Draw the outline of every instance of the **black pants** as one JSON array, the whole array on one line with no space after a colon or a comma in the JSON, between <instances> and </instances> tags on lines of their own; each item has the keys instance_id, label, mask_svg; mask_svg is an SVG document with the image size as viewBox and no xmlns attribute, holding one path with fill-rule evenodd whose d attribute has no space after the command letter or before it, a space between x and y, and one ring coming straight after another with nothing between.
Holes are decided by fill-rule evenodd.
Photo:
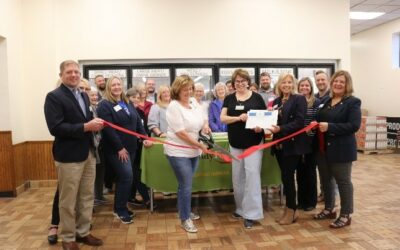
<instances>
[{"instance_id":1,"label":"black pants","mask_svg":"<svg viewBox=\"0 0 400 250\"><path fill-rule=\"evenodd\" d=\"M109 162L107 155L108 154L104 154L104 172L105 170L104 177L104 186L109 189L111 190L113 186L114 180L115 182L115 177L116 175L113 168Z\"/></svg>"},{"instance_id":2,"label":"black pants","mask_svg":"<svg viewBox=\"0 0 400 250\"><path fill-rule=\"evenodd\" d=\"M280 167L281 172L281 176L282 182L284 186L284 191L286 198L286 206L290 209L297 209L296 196L296 191L294 174L301 160L301 155L284 156L281 150L276 150L275 155L276 153L277 160Z\"/></svg>"},{"instance_id":3,"label":"black pants","mask_svg":"<svg viewBox=\"0 0 400 250\"><path fill-rule=\"evenodd\" d=\"M59 225L60 220L59 207L59 191L57 187L57 189L54 198L53 202L52 211L51 225Z\"/></svg>"},{"instance_id":4,"label":"black pants","mask_svg":"<svg viewBox=\"0 0 400 250\"><path fill-rule=\"evenodd\" d=\"M311 153L303 156L297 168L296 176L298 187L297 196L299 209L300 208L316 207L317 201L317 185L316 166L316 162L315 153Z\"/></svg>"},{"instance_id":5,"label":"black pants","mask_svg":"<svg viewBox=\"0 0 400 250\"><path fill-rule=\"evenodd\" d=\"M98 158L99 156L98 162L96 162L96 171L95 184L94 189L95 199L102 199L104 198L103 194L103 190L105 171L105 155L103 151L103 147L101 143L97 149Z\"/></svg>"},{"instance_id":6,"label":"black pants","mask_svg":"<svg viewBox=\"0 0 400 250\"><path fill-rule=\"evenodd\" d=\"M140 163L141 159L142 143L138 143L138 146L136 152L135 157L132 164L133 180L132 191L130 197L130 199L134 199L136 196L137 190L142 197L142 198L145 203L149 202L150 200L148 189L148 188L145 184L141 182L141 172Z\"/></svg>"}]
</instances>

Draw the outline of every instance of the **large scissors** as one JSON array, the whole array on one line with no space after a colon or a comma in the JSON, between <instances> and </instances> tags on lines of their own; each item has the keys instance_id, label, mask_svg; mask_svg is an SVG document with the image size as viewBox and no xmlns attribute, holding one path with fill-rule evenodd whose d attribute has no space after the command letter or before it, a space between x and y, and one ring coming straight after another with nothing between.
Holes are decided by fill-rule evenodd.
<instances>
[{"instance_id":1,"label":"large scissors","mask_svg":"<svg viewBox=\"0 0 400 250\"><path fill-rule=\"evenodd\" d=\"M213 149L218 152L222 153L237 161L239 161L239 159L233 155L227 150L221 146L215 143L212 137L211 133L208 135L203 134L201 130L199 132L199 138L198 140L206 145L208 149Z\"/></svg>"}]
</instances>

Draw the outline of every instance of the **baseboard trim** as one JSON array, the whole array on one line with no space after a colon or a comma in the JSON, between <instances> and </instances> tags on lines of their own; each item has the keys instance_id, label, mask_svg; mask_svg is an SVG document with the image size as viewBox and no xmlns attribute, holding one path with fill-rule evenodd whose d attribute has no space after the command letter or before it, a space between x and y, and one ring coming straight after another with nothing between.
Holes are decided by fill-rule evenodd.
<instances>
[{"instance_id":1,"label":"baseboard trim","mask_svg":"<svg viewBox=\"0 0 400 250\"><path fill-rule=\"evenodd\" d=\"M3 191L1 192L0 193L0 197L3 198L15 197L14 192L12 191Z\"/></svg>"},{"instance_id":2,"label":"baseboard trim","mask_svg":"<svg viewBox=\"0 0 400 250\"><path fill-rule=\"evenodd\" d=\"M30 183L30 188L34 189L38 188L47 187L56 187L58 182L57 180L31 180Z\"/></svg>"},{"instance_id":3,"label":"baseboard trim","mask_svg":"<svg viewBox=\"0 0 400 250\"><path fill-rule=\"evenodd\" d=\"M17 196L21 194L27 190L29 189L30 185L29 181L24 182L26 183L19 185L21 186L16 187L16 189L15 196Z\"/></svg>"},{"instance_id":4,"label":"baseboard trim","mask_svg":"<svg viewBox=\"0 0 400 250\"><path fill-rule=\"evenodd\" d=\"M58 181L56 180L30 180L32 181L27 181L23 184L22 184L15 189L15 193L14 191L4 191L0 192L0 197L16 197L28 190L30 189L34 189L46 187L57 187Z\"/></svg>"}]
</instances>

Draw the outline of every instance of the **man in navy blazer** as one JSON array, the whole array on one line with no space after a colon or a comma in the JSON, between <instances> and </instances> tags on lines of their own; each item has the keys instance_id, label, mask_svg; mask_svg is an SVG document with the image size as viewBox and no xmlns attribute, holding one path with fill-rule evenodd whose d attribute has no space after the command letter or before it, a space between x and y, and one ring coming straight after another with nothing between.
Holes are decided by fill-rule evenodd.
<instances>
[{"instance_id":1,"label":"man in navy blazer","mask_svg":"<svg viewBox=\"0 0 400 250\"><path fill-rule=\"evenodd\" d=\"M86 93L81 93L78 87L81 75L78 63L72 60L68 60L61 63L60 68L60 77L62 82L59 87L47 94L44 107L45 116L47 125L50 132L55 138L53 145L53 155L58 173L59 202L60 220L60 229L59 234L63 241L62 243L63 249L79 249L76 242L80 242L94 246L99 246L103 244L102 240L96 238L89 233L93 207L93 199L96 160L94 155L93 132L103 129L103 120L96 118L94 120L89 108L89 100Z\"/></svg>"}]
</instances>

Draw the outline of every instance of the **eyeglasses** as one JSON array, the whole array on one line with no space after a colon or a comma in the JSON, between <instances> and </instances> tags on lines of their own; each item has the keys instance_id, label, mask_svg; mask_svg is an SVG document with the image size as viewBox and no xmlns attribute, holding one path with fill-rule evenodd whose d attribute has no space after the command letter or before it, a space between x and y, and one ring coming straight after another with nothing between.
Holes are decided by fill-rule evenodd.
<instances>
[{"instance_id":1,"label":"eyeglasses","mask_svg":"<svg viewBox=\"0 0 400 250\"><path fill-rule=\"evenodd\" d=\"M244 80L235 80L235 84L244 84L248 82L246 79L242 79Z\"/></svg>"}]
</instances>

